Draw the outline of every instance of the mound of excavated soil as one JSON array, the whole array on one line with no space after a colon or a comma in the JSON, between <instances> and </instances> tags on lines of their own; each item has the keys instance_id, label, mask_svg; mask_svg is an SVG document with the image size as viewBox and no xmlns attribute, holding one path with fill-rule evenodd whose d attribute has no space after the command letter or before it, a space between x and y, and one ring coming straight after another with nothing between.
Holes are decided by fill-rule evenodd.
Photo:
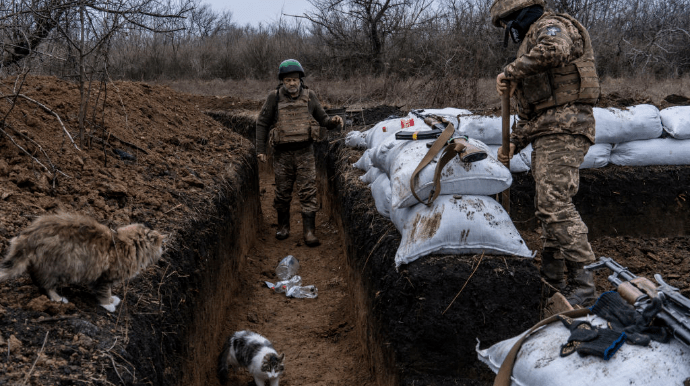
<instances>
[{"instance_id":1,"label":"mound of excavated soil","mask_svg":"<svg viewBox=\"0 0 690 386\"><path fill-rule=\"evenodd\" d=\"M183 255L193 258L197 240L206 240L209 236L190 235L181 231L208 220L207 213L214 210L219 196L233 195L226 190L229 182L250 178L227 172L233 164L247 164L254 151L251 143L204 114L207 105L213 108L230 108L235 101L231 98L207 98L177 93L168 88L132 82L117 82L100 91L92 89L83 146L79 144L78 115L79 91L76 85L49 77L30 76L18 81L7 79L0 84L2 95L22 94L27 97L4 98L0 104L0 113L4 118L0 142L0 250L4 254L9 241L37 216L56 211L78 212L89 215L112 228L134 222L142 223L170 235L168 259ZM0 384L37 384L42 385L75 384L164 383L164 379L172 377L178 369L161 367L160 351L171 350L170 366L177 362L173 350L180 356L185 299L189 302L194 293L180 286L194 282L192 272L185 272L193 263L165 260L115 291L124 301L118 312L110 314L98 306L89 289L77 286L64 289L62 293L70 300L70 304L56 304L41 296L27 275L0 284L0 345L4 354L0 360ZM69 132L79 149L72 144L65 131ZM154 346L135 343L152 341ZM166 308L172 303L178 310Z\"/></svg>"}]
</instances>

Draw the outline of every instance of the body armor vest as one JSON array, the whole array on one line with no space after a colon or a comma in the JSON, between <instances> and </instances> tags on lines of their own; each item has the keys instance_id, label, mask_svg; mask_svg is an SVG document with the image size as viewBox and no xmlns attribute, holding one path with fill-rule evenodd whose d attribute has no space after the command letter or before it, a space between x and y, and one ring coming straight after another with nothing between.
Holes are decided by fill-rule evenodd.
<instances>
[{"instance_id":1,"label":"body armor vest","mask_svg":"<svg viewBox=\"0 0 690 386\"><path fill-rule=\"evenodd\" d=\"M300 92L299 98L293 99L287 98L277 89L278 105L278 119L272 131L271 138L274 145L293 143L306 142L311 141L314 130L318 135L319 129L319 124L314 119L309 111L308 105L309 99L308 90L303 88Z\"/></svg>"},{"instance_id":2,"label":"body armor vest","mask_svg":"<svg viewBox=\"0 0 690 386\"><path fill-rule=\"evenodd\" d=\"M527 77L522 82L522 86L518 91L518 98L523 100L529 110L538 111L572 102L588 104L594 104L598 101L600 94L600 85L594 62L594 54L590 37L585 28L577 20L566 14L557 14L556 17L565 19L574 25L579 31L584 41L584 48L582 56L564 66L550 69L542 73Z\"/></svg>"}]
</instances>

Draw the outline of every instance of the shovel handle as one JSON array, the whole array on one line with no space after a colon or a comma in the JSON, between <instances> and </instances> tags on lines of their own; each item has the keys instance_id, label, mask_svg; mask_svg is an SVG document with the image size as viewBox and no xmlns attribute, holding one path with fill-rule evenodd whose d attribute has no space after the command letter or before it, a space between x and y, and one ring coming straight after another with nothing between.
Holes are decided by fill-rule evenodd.
<instances>
[{"instance_id":1,"label":"shovel handle","mask_svg":"<svg viewBox=\"0 0 690 386\"><path fill-rule=\"evenodd\" d=\"M502 100L502 146L501 148L506 160L503 164L510 170L510 159L508 158L510 150L510 85L507 90L502 95L501 102ZM510 216L510 188L509 188L502 192L502 198L501 200L504 208ZM509 84L509 81L503 81L505 82Z\"/></svg>"}]
</instances>

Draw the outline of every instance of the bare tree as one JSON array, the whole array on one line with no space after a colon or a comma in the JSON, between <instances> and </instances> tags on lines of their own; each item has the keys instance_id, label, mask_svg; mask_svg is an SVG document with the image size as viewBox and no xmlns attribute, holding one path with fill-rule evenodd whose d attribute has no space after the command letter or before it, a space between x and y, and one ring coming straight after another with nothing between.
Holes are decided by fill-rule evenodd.
<instances>
[{"instance_id":1,"label":"bare tree","mask_svg":"<svg viewBox=\"0 0 690 386\"><path fill-rule=\"evenodd\" d=\"M340 55L359 62L358 64L371 63L375 74L383 71L388 38L392 35L409 31L430 20L433 16L429 11L433 0L309 0L316 10L301 16L314 24L313 32L323 37L328 46Z\"/></svg>"}]
</instances>

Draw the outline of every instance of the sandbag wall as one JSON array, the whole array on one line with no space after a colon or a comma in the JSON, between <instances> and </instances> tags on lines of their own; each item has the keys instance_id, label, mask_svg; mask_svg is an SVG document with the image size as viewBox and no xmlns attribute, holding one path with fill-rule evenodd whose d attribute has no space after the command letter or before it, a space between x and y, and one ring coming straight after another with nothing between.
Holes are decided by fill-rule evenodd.
<instances>
[{"instance_id":1,"label":"sandbag wall","mask_svg":"<svg viewBox=\"0 0 690 386\"><path fill-rule=\"evenodd\" d=\"M531 260L509 256L457 255L440 255L428 257L396 269L394 258L401 241L401 235L389 220L376 211L369 187L358 178L360 173L354 172L351 164L361 156L362 152L343 145L343 140L322 141L316 148L318 164L325 168L320 179L331 205L332 213L341 223L346 240L348 261L354 276L361 282L369 313L362 336L363 344L381 347L383 358L390 358L391 364L375 371L393 371L402 385L425 384L484 384L494 376L476 359L475 347L477 337L484 343L491 344L523 331L538 321L541 307L541 284L538 272Z\"/></svg>"}]
</instances>

